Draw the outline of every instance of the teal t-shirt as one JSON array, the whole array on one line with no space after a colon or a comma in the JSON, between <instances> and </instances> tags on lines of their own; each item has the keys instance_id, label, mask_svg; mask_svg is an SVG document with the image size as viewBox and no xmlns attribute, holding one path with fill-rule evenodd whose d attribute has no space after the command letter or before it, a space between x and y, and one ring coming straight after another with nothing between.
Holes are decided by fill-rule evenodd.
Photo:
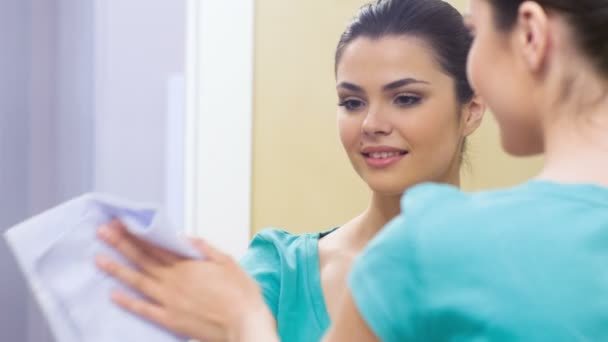
<instances>
[{"instance_id":1,"label":"teal t-shirt","mask_svg":"<svg viewBox=\"0 0 608 342\"><path fill-rule=\"evenodd\" d=\"M247 253L241 261L243 268L257 281L261 288L265 299L276 319L278 332L282 341L291 342L302 342L319 341L329 326L330 321L322 291L320 276L320 269L318 250L318 240L323 236L331 232L296 235L277 229L267 229L257 234L252 241Z\"/></svg>"},{"instance_id":2,"label":"teal t-shirt","mask_svg":"<svg viewBox=\"0 0 608 342\"><path fill-rule=\"evenodd\" d=\"M541 181L532 181L512 189L466 194L455 188L444 185L425 184L412 189L402 198L402 213L380 232L357 259L349 278L349 286L358 309L375 334L384 341L608 341L608 188L591 185L567 185Z\"/></svg>"}]
</instances>

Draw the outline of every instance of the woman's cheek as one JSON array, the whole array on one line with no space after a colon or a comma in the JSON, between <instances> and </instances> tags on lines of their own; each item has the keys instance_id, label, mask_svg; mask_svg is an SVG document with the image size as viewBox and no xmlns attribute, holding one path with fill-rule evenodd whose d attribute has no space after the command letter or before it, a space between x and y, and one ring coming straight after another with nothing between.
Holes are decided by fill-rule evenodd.
<instances>
[{"instance_id":1,"label":"woman's cheek","mask_svg":"<svg viewBox=\"0 0 608 342\"><path fill-rule=\"evenodd\" d=\"M358 146L358 143L361 129L360 125L355 118L347 117L341 117L338 123L340 139L344 147L347 151L350 151Z\"/></svg>"}]
</instances>

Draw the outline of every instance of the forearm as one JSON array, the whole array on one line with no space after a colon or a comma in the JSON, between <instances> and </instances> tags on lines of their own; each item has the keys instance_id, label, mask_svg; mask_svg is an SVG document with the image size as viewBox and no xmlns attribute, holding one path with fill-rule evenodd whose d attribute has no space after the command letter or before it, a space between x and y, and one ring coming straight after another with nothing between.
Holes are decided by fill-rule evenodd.
<instances>
[{"instance_id":1,"label":"forearm","mask_svg":"<svg viewBox=\"0 0 608 342\"><path fill-rule=\"evenodd\" d=\"M240 326L231 342L256 342L260 341L275 342L280 342L276 327L276 322L272 314L267 307L258 309L257 312L252 312L239 324Z\"/></svg>"},{"instance_id":2,"label":"forearm","mask_svg":"<svg viewBox=\"0 0 608 342\"><path fill-rule=\"evenodd\" d=\"M281 342L276 332L276 329L272 328L272 329L258 327L252 331L241 337L235 342L257 342L261 341L270 342Z\"/></svg>"}]
</instances>

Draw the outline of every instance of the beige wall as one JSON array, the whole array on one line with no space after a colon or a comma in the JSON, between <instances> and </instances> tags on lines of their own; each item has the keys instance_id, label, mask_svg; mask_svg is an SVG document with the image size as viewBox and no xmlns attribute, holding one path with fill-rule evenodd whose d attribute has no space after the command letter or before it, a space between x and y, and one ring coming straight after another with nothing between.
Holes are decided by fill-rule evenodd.
<instances>
[{"instance_id":1,"label":"beige wall","mask_svg":"<svg viewBox=\"0 0 608 342\"><path fill-rule=\"evenodd\" d=\"M361 212L367 204L369 193L365 185L351 168L338 140L335 114L337 101L333 73L333 55L339 35L358 7L367 1L355 0L257 0L256 8L255 70L252 223L254 232L268 226L280 227L293 232L317 231L339 225ZM540 167L540 159L516 160L505 155L500 148L497 127L489 113L482 127L471 140L469 151L471 167L464 171L463 185L465 189L481 189L512 185L533 175ZM463 9L464 0L451 2Z\"/></svg>"}]
</instances>

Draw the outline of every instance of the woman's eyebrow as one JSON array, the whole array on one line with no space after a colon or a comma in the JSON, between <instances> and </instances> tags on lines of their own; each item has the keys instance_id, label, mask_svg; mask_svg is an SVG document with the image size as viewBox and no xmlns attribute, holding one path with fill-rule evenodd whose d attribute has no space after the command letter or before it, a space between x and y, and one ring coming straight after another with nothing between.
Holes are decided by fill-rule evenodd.
<instances>
[{"instance_id":1,"label":"woman's eyebrow","mask_svg":"<svg viewBox=\"0 0 608 342\"><path fill-rule=\"evenodd\" d=\"M384 91L388 91L396 89L407 85L414 84L430 84L430 82L425 81L412 78L405 78L389 83L382 87Z\"/></svg>"},{"instance_id":2,"label":"woman's eyebrow","mask_svg":"<svg viewBox=\"0 0 608 342\"><path fill-rule=\"evenodd\" d=\"M340 82L337 86L337 88L342 88L353 91L353 92L364 93L364 92L363 88L355 84L347 82Z\"/></svg>"},{"instance_id":3,"label":"woman's eyebrow","mask_svg":"<svg viewBox=\"0 0 608 342\"><path fill-rule=\"evenodd\" d=\"M425 81L412 78L404 78L392 82L387 84L383 86L383 91L388 91L400 88L401 87L412 84L430 84L430 82ZM360 93L364 93L363 88L355 84L348 82L340 82L337 86L337 88L343 88L351 91Z\"/></svg>"}]
</instances>

